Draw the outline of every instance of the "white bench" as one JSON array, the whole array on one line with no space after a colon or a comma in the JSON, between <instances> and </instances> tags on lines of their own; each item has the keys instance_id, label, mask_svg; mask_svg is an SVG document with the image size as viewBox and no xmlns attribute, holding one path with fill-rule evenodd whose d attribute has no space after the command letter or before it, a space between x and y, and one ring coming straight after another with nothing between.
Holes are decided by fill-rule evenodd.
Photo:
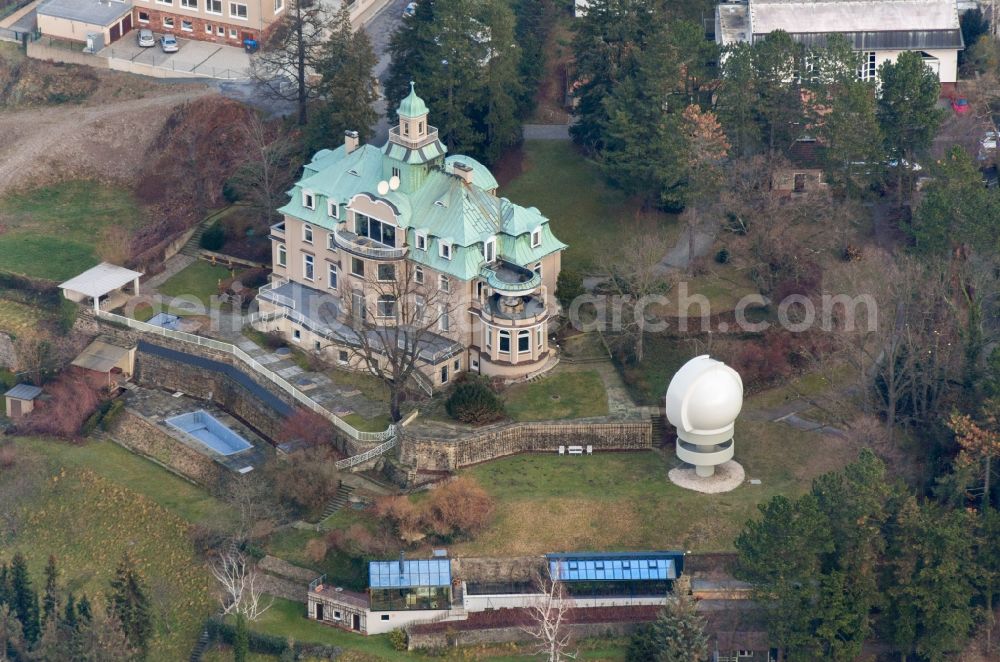
<instances>
[{"instance_id":1,"label":"white bench","mask_svg":"<svg viewBox=\"0 0 1000 662\"><path fill-rule=\"evenodd\" d=\"M568 454L577 455L582 455L584 452L584 446L568 446Z\"/></svg>"}]
</instances>

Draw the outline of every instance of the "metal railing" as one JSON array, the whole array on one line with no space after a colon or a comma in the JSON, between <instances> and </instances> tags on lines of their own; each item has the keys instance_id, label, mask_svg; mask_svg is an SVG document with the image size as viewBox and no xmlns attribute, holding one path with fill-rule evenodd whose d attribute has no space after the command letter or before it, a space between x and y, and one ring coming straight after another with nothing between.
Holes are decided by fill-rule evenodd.
<instances>
[{"instance_id":1,"label":"metal railing","mask_svg":"<svg viewBox=\"0 0 1000 662\"><path fill-rule=\"evenodd\" d=\"M346 458L335 463L336 469L347 469L362 463L375 457L380 456L397 445L398 441L398 437L394 436L387 441L363 453ZM395 426L389 428L394 430Z\"/></svg>"},{"instance_id":2,"label":"metal railing","mask_svg":"<svg viewBox=\"0 0 1000 662\"><path fill-rule=\"evenodd\" d=\"M296 307L295 301L290 297L276 293L275 290L288 283L287 279L279 279L272 280L272 281L259 288L258 297L263 299L294 310Z\"/></svg>"},{"instance_id":3,"label":"metal railing","mask_svg":"<svg viewBox=\"0 0 1000 662\"><path fill-rule=\"evenodd\" d=\"M288 394L298 403L329 420L336 428L356 441L369 443L390 440L395 445L396 430L395 425L391 425L383 432L364 432L358 430L305 394L289 382L272 371L235 345L188 333L175 331L102 310L96 314L100 317L152 335L157 335L213 349L232 355L259 374L269 380Z\"/></svg>"},{"instance_id":4,"label":"metal railing","mask_svg":"<svg viewBox=\"0 0 1000 662\"><path fill-rule=\"evenodd\" d=\"M438 140L438 127L428 126L426 135L424 137L415 139L413 137L402 134L399 126L395 126L390 129L390 137L396 139L396 142L405 143L412 149L418 149L431 143Z\"/></svg>"},{"instance_id":5,"label":"metal railing","mask_svg":"<svg viewBox=\"0 0 1000 662\"><path fill-rule=\"evenodd\" d=\"M367 257L378 259L398 259L404 257L407 251L407 247L394 247L367 245L361 241L368 242L372 240L357 235L346 230L334 229L334 236L337 245L347 251Z\"/></svg>"},{"instance_id":6,"label":"metal railing","mask_svg":"<svg viewBox=\"0 0 1000 662\"><path fill-rule=\"evenodd\" d=\"M318 586L325 583L326 577L325 573L310 582L309 585L309 591L314 591L316 588Z\"/></svg>"},{"instance_id":7,"label":"metal railing","mask_svg":"<svg viewBox=\"0 0 1000 662\"><path fill-rule=\"evenodd\" d=\"M433 397L433 386L428 378L418 370L414 369L411 373L412 378L423 391L429 396Z\"/></svg>"}]
</instances>

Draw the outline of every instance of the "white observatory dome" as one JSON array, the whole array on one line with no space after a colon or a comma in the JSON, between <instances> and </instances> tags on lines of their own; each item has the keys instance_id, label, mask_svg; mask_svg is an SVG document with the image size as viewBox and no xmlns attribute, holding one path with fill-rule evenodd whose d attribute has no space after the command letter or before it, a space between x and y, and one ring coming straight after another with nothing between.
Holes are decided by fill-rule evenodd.
<instances>
[{"instance_id":1,"label":"white observatory dome","mask_svg":"<svg viewBox=\"0 0 1000 662\"><path fill-rule=\"evenodd\" d=\"M688 361L672 378L666 393L666 414L669 422L677 428L677 454L680 459L696 466L699 475L706 476L712 475L715 466L731 459L733 455L734 423L742 408L743 384L737 372L725 364L703 354Z\"/></svg>"}]
</instances>

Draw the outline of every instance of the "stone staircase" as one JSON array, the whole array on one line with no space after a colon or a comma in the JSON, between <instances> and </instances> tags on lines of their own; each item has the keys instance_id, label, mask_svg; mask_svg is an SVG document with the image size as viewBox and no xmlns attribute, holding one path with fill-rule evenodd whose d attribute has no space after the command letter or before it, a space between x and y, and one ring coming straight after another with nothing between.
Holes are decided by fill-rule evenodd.
<instances>
[{"instance_id":1,"label":"stone staircase","mask_svg":"<svg viewBox=\"0 0 1000 662\"><path fill-rule=\"evenodd\" d=\"M347 505L350 497L354 491L354 488L342 482L335 494L327 504L321 518L321 522L327 519Z\"/></svg>"},{"instance_id":2,"label":"stone staircase","mask_svg":"<svg viewBox=\"0 0 1000 662\"><path fill-rule=\"evenodd\" d=\"M180 254L196 258L200 256L201 247L200 242L202 236L207 229L211 226L223 215L229 211L231 207L227 206L221 210L208 216L203 220L199 224L192 235L179 252Z\"/></svg>"},{"instance_id":3,"label":"stone staircase","mask_svg":"<svg viewBox=\"0 0 1000 662\"><path fill-rule=\"evenodd\" d=\"M652 442L654 447L663 447L667 446L668 440L673 438L670 425L663 410L656 409L650 412L650 417L652 425Z\"/></svg>"},{"instance_id":4,"label":"stone staircase","mask_svg":"<svg viewBox=\"0 0 1000 662\"><path fill-rule=\"evenodd\" d=\"M201 662L204 653L210 643L210 635L208 629L204 628L201 633L189 658L189 662Z\"/></svg>"}]
</instances>

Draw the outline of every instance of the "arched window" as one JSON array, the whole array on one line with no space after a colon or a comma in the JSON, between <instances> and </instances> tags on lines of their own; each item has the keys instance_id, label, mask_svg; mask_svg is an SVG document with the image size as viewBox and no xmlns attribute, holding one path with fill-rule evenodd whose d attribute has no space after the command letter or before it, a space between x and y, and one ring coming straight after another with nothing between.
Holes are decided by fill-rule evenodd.
<instances>
[{"instance_id":1,"label":"arched window","mask_svg":"<svg viewBox=\"0 0 1000 662\"><path fill-rule=\"evenodd\" d=\"M518 332L518 354L526 353L530 353L530 331L526 330L522 330Z\"/></svg>"},{"instance_id":2,"label":"arched window","mask_svg":"<svg viewBox=\"0 0 1000 662\"><path fill-rule=\"evenodd\" d=\"M511 340L510 336L510 332L506 330L501 330L498 335L499 337L499 352L502 354L510 354L510 344Z\"/></svg>"}]
</instances>

